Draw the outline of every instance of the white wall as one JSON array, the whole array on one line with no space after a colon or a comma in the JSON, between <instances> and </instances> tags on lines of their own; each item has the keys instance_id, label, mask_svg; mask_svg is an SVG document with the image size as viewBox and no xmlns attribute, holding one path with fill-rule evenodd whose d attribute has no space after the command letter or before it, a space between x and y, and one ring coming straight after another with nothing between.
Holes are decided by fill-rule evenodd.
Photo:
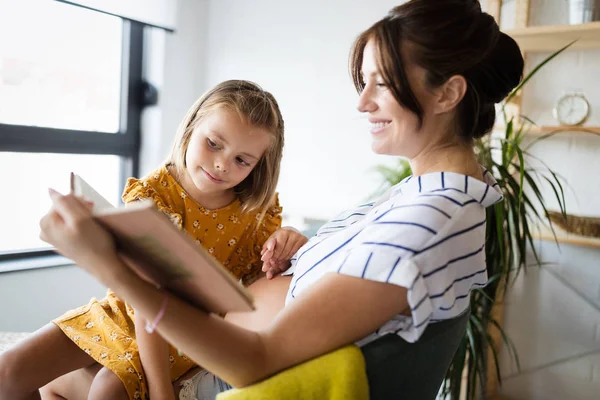
<instances>
[{"instance_id":1,"label":"white wall","mask_svg":"<svg viewBox=\"0 0 600 400\"><path fill-rule=\"evenodd\" d=\"M65 266L4 273L0 274L0 331L21 332L31 332L48 323L52 319L61 315L68 310L87 303L91 297L102 298L106 292L105 288L89 275L77 267L71 266Z\"/></svg>"}]
</instances>

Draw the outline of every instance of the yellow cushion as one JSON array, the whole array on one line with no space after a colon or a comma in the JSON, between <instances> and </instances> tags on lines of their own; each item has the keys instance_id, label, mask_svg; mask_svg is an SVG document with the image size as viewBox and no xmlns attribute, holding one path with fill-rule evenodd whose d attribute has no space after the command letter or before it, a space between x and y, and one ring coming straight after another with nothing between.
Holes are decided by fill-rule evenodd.
<instances>
[{"instance_id":1,"label":"yellow cushion","mask_svg":"<svg viewBox=\"0 0 600 400\"><path fill-rule=\"evenodd\" d=\"M216 400L256 400L260 399L311 400L365 400L369 399L368 386L365 368L365 361L359 348L353 344L283 371L272 377L256 384L240 389L233 389L218 395Z\"/></svg>"}]
</instances>

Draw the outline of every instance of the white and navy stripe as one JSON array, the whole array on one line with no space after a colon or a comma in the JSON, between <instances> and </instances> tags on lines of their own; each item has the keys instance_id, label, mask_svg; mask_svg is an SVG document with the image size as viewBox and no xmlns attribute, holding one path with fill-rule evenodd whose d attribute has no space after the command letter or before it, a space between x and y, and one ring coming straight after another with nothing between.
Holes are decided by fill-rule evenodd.
<instances>
[{"instance_id":1,"label":"white and navy stripe","mask_svg":"<svg viewBox=\"0 0 600 400\"><path fill-rule=\"evenodd\" d=\"M439 172L408 178L391 189L382 200L364 205L341 214L323 226L319 231L295 256L293 272L294 276L285 303L291 302L326 273L332 271L371 280L399 285L408 289L407 299L412 311L411 316L398 315L373 334L358 343L363 344L389 332L394 332L411 342L416 341L429 323L455 317L468 309L470 291L487 283L485 264L485 209L503 198L496 182L488 171L483 170L485 182L463 175L450 172Z\"/></svg>"}]
</instances>

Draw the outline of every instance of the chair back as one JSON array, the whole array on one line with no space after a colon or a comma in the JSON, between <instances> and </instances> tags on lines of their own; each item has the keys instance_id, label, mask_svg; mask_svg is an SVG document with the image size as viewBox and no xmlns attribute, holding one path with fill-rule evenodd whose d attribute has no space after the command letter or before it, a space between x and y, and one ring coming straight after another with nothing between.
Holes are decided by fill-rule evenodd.
<instances>
[{"instance_id":1,"label":"chair back","mask_svg":"<svg viewBox=\"0 0 600 400\"><path fill-rule=\"evenodd\" d=\"M465 333L470 313L467 311L460 316L449 320L430 324L417 342L409 343L396 334L388 334L366 345L361 348L365 360L371 400L407 399L424 400L435 399L451 362Z\"/></svg>"}]
</instances>

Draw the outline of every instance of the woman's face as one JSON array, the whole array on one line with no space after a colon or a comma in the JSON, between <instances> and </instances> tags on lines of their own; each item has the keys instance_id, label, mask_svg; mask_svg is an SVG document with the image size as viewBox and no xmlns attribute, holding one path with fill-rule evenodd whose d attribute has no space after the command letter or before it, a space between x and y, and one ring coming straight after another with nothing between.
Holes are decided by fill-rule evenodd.
<instances>
[{"instance_id":1,"label":"woman's face","mask_svg":"<svg viewBox=\"0 0 600 400\"><path fill-rule=\"evenodd\" d=\"M413 158L423 149L425 136L419 134L419 121L417 116L409 110L401 106L394 97L392 92L385 84L377 64L377 49L371 39L365 46L362 65L362 72L365 85L364 89L360 96L357 108L360 112L367 113L369 122L371 123L372 149L377 154L395 155ZM431 95L427 93L423 84L425 76L425 70L415 65L406 64L407 68L406 73L413 92L424 110L424 119L427 119L429 99Z\"/></svg>"}]
</instances>

